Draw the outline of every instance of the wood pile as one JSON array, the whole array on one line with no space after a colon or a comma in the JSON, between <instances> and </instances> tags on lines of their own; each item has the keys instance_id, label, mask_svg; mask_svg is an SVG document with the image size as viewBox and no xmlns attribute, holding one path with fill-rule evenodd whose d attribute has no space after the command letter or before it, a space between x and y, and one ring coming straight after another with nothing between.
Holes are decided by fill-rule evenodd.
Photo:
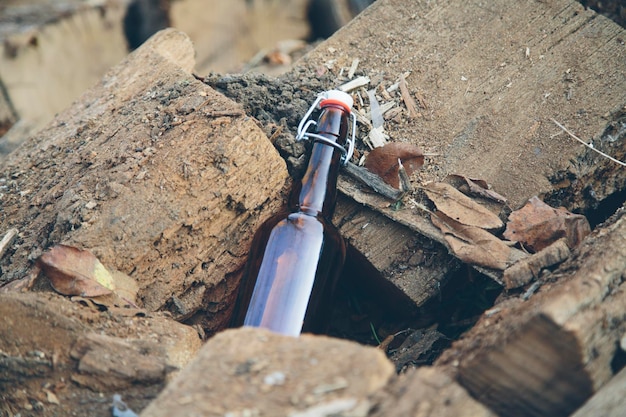
<instances>
[{"instance_id":1,"label":"wood pile","mask_svg":"<svg viewBox=\"0 0 626 417\"><path fill-rule=\"evenodd\" d=\"M625 310L626 226L623 207L626 103L626 30L570 0L531 4L495 1L486 9L480 1L454 1L441 5L399 0L379 0L348 26L297 63L291 74L277 80L242 76L194 77L194 51L188 36L175 30L162 31L107 73L101 81L0 164L0 201L2 293L51 292L50 284L34 263L52 246L60 243L90 250L108 269L128 275L137 285L136 303L149 314L159 310L209 336L225 327L250 238L259 222L282 205L299 157L291 132L316 91L341 84L354 95L360 122L360 153L365 156L380 142L402 142L421 151L425 167L400 182L402 189L391 199L358 167L340 179L341 196L334 221L350 245L356 274L403 314L413 313L437 297L453 274L467 265L506 288L499 301L433 364L392 378L389 364L368 349L308 335L297 342L247 329L223 332L203 346L191 365L179 373L143 415L164 415L178 410L209 415L256 415L270 410L277 415L448 415L557 416L619 413L626 405L618 393L624 386ZM534 196L565 209L549 209L566 224L576 223L587 214L617 199L604 223L591 232L583 226L540 245L510 225L524 204L536 205ZM60 369L76 383L89 379L88 369L106 369L87 353L103 344L71 321L73 352L56 358ZM10 375L24 358L9 345L0 345L0 371ZM19 386L40 386L49 371L8 379ZM232 388L210 401L201 393L222 377ZM378 364L368 371L342 357L342 352ZM76 299L76 303L119 313L119 307ZM138 356L135 345L107 339L109 344ZM15 413L23 398L13 391L7 402ZM16 326L6 319L0 331L6 341ZM245 354L235 348L242 338L250 341ZM460 193L482 183L480 195ZM196 385L199 375L213 375L213 380ZM247 396L245 410L236 403L237 395ZM17 298L12 304L38 303ZM316 360L305 364L310 352ZM159 367L159 383L166 381ZM292 362L289 372L280 366Z\"/></svg>"}]
</instances>

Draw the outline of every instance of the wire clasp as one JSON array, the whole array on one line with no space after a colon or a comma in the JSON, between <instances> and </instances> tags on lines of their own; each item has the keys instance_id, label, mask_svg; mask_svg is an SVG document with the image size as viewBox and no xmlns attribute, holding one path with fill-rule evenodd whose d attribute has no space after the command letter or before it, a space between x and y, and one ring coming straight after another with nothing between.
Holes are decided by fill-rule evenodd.
<instances>
[{"instance_id":1,"label":"wire clasp","mask_svg":"<svg viewBox=\"0 0 626 417\"><path fill-rule=\"evenodd\" d=\"M326 91L319 94L314 102L310 107L299 124L297 132L296 140L310 139L333 147L337 149L342 153L341 159L341 163L344 167L351 158L354 152L356 128L356 116L353 111L350 111L351 125L351 131L346 141L347 148L319 134L308 131L311 126L316 126L317 122L313 119L309 119L311 115L318 107L321 102L329 98L330 92Z\"/></svg>"}]
</instances>

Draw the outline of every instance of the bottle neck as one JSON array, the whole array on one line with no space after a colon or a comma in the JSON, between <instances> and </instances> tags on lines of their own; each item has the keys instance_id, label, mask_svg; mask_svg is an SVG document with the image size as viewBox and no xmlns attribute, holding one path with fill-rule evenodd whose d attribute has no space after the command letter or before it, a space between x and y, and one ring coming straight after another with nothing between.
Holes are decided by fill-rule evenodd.
<instances>
[{"instance_id":1,"label":"bottle neck","mask_svg":"<svg viewBox=\"0 0 626 417\"><path fill-rule=\"evenodd\" d=\"M333 213L336 201L336 187L338 174L340 166L341 153L332 146L316 141L313 146L312 151L306 172L299 184L294 190L292 198L297 196L296 209L301 212L315 216L320 215L330 218ZM316 125L316 133L342 145L346 142L348 127L348 113L338 105L330 105L323 108Z\"/></svg>"}]
</instances>

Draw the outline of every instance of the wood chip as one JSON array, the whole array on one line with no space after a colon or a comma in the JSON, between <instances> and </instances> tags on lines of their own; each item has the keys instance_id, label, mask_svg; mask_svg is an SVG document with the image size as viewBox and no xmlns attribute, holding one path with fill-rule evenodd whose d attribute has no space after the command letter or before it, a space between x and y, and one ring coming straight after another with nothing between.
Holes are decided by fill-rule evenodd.
<instances>
[{"instance_id":1,"label":"wood chip","mask_svg":"<svg viewBox=\"0 0 626 417\"><path fill-rule=\"evenodd\" d=\"M397 105L395 101L390 101L380 105L381 113L384 115L394 108L396 108Z\"/></svg>"},{"instance_id":2,"label":"wood chip","mask_svg":"<svg viewBox=\"0 0 626 417\"><path fill-rule=\"evenodd\" d=\"M428 109L428 106L426 101L423 96L420 92L416 92L415 95L417 99L420 106L424 109Z\"/></svg>"},{"instance_id":3,"label":"wood chip","mask_svg":"<svg viewBox=\"0 0 626 417\"><path fill-rule=\"evenodd\" d=\"M339 90L345 92L349 92L358 88L368 85L370 82L370 78L365 76L360 76L338 87Z\"/></svg>"},{"instance_id":4,"label":"wood chip","mask_svg":"<svg viewBox=\"0 0 626 417\"><path fill-rule=\"evenodd\" d=\"M521 260L512 265L504 271L503 280L506 289L512 289L521 287L529 283L534 279L537 279L542 269L556 265L562 262L570 256L570 250L567 244L567 240L563 238L558 240L549 246L539 252Z\"/></svg>"},{"instance_id":5,"label":"wood chip","mask_svg":"<svg viewBox=\"0 0 626 417\"><path fill-rule=\"evenodd\" d=\"M6 233L0 242L0 260L4 254L13 241L14 239L18 234L18 229L14 228L10 228Z\"/></svg>"},{"instance_id":6,"label":"wood chip","mask_svg":"<svg viewBox=\"0 0 626 417\"><path fill-rule=\"evenodd\" d=\"M384 146L387 142L384 132L384 130L382 126L380 127L371 129L368 137L371 144L372 148L376 148Z\"/></svg>"},{"instance_id":7,"label":"wood chip","mask_svg":"<svg viewBox=\"0 0 626 417\"><path fill-rule=\"evenodd\" d=\"M419 117L419 114L415 100L412 97L409 92L404 75L401 75L399 85L401 96L407 108L410 118L415 118Z\"/></svg>"},{"instance_id":8,"label":"wood chip","mask_svg":"<svg viewBox=\"0 0 626 417\"><path fill-rule=\"evenodd\" d=\"M358 58L355 58L352 62L352 63L348 72L348 78L351 79L353 78L356 71L360 62Z\"/></svg>"},{"instance_id":9,"label":"wood chip","mask_svg":"<svg viewBox=\"0 0 626 417\"><path fill-rule=\"evenodd\" d=\"M400 189L405 192L409 192L413 190L413 188L411 185L409 175L404 167L400 158L398 158L398 175L400 182Z\"/></svg>"}]
</instances>

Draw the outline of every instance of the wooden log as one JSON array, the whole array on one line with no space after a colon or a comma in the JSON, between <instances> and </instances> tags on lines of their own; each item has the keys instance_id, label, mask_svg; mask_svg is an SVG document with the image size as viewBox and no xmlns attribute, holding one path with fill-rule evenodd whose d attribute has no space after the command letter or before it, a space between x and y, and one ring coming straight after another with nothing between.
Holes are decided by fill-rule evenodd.
<instances>
[{"instance_id":1,"label":"wooden log","mask_svg":"<svg viewBox=\"0 0 626 417\"><path fill-rule=\"evenodd\" d=\"M427 239L404 225L393 221L382 214L366 206L355 204L354 200L342 196L338 201L335 217L335 223L350 246L346 275L353 277L354 284L374 295L379 302L388 309L399 314L410 314L432 297L440 293L442 287L450 276L459 269L460 263L450 255L441 243Z\"/></svg>"},{"instance_id":2,"label":"wooden log","mask_svg":"<svg viewBox=\"0 0 626 417\"><path fill-rule=\"evenodd\" d=\"M33 414L33 404L39 403L40 413L56 416L80 415L111 416L109 397L120 392L142 408L161 391L172 375L186 365L203 345L194 328L173 321L166 313L150 313L140 310L110 306L104 314L101 305L91 304L88 299L70 301L67 297L52 293L0 294L0 389L2 396L0 411L3 415ZM106 401L94 402L94 391L100 394Z\"/></svg>"},{"instance_id":3,"label":"wooden log","mask_svg":"<svg viewBox=\"0 0 626 417\"><path fill-rule=\"evenodd\" d=\"M555 284L545 284L541 291L526 302L514 299L495 307L465 336L444 353L439 363L451 364L458 368L458 380L475 397L501 415L514 416L568 416L613 376L611 364L622 336L626 330L626 285L623 281L623 272L626 268L626 217L622 210L610 224L594 232L554 274L550 282L558 278Z\"/></svg>"},{"instance_id":4,"label":"wooden log","mask_svg":"<svg viewBox=\"0 0 626 417\"><path fill-rule=\"evenodd\" d=\"M425 105L419 118L402 118L399 123L385 123L386 132L395 140L408 141L440 155L426 161L437 168L426 169L420 177L422 181L439 179L451 172L486 180L516 208L530 197L566 188L568 184L558 179L569 173L570 187L575 179L594 189L596 199L601 200L624 185L626 178L624 170L601 158L566 135L550 119L556 119L581 137L593 139L595 146L619 158L625 151L620 140L619 124L626 104L624 68L626 52L618 39L624 39L626 31L615 23L572 0L558 0L538 3L495 1L487 8L478 0L467 1L457 0L443 3L382 0L375 3L334 36L299 62L299 67L330 67L335 73L346 72L355 58L359 58L359 70L375 82L368 87L391 87L406 71L411 73L406 79L410 95L421 97ZM611 181L599 190L592 174L603 167L611 170ZM579 196L572 201L572 206L588 207L590 203ZM579 172L575 172L570 160L580 162Z\"/></svg>"},{"instance_id":5,"label":"wooden log","mask_svg":"<svg viewBox=\"0 0 626 417\"><path fill-rule=\"evenodd\" d=\"M5 188L0 215L0 224L19 229L20 233L13 246L0 261L4 282L24 277L41 251L56 243L63 243L91 250L107 266L125 272L139 283L141 304L149 310L169 310L179 321L197 315L208 332L224 326L250 239L259 220L282 204L282 191L287 175L284 161L252 119L248 118L240 107L193 77L194 51L190 39L178 31L168 30L159 33L109 72L103 79L29 142L12 153L0 166L0 177Z\"/></svg>"},{"instance_id":6,"label":"wooden log","mask_svg":"<svg viewBox=\"0 0 626 417\"><path fill-rule=\"evenodd\" d=\"M420 103L420 116L411 119L406 112L383 125L392 140L413 143L436 155L427 159L425 169L413 180L417 183L441 180L448 174L460 174L485 180L515 208L534 195L543 195L556 206L563 205L572 210L591 210L609 196L626 188L626 169L597 155L566 135L551 119L557 120L584 138L592 138L596 147L619 159L626 153L623 128L626 82L624 75L626 52L618 40L626 37L624 29L575 1L561 0L540 3L494 1L486 9L481 1L415 2L403 0L379 0L335 35L298 62L297 71L330 69L339 85L347 81L341 74L346 74L355 58L359 60L358 75L366 75L375 82L366 87L385 92L409 71L406 81L409 93ZM395 246L411 246L412 231L443 244L443 236L430 222L428 214L411 204L396 205L346 180L340 183L341 191L354 199L342 212L357 212L363 203L372 209L361 221L373 228L371 235L387 235L386 224L375 217L380 214L407 228L394 239ZM439 286L434 284L431 275L410 267L406 274L421 282L412 288L424 288L420 296L408 295L418 303L435 295ZM370 239L366 253L371 265L379 265L375 254L388 252L387 239ZM388 263L401 265L403 255L398 253ZM501 274L484 269L489 275L500 281ZM367 136L367 127L362 127L359 137ZM385 93L398 102L401 96ZM420 202L419 190L412 195Z\"/></svg>"},{"instance_id":7,"label":"wooden log","mask_svg":"<svg viewBox=\"0 0 626 417\"><path fill-rule=\"evenodd\" d=\"M207 342L193 360L142 413L142 417L161 417L177 415L198 416L319 416L342 415L367 416L371 407L370 396L385 386L393 375L393 366L379 349L363 346L349 341L307 334L297 338L278 334L262 329L245 327L222 332Z\"/></svg>"},{"instance_id":8,"label":"wooden log","mask_svg":"<svg viewBox=\"0 0 626 417\"><path fill-rule=\"evenodd\" d=\"M626 408L626 399L623 394L626 392L626 369L623 369L604 386L580 408L571 417L590 417L594 416L613 417L622 417Z\"/></svg>"},{"instance_id":9,"label":"wooden log","mask_svg":"<svg viewBox=\"0 0 626 417\"><path fill-rule=\"evenodd\" d=\"M377 393L378 403L371 417L397 417L404 416L443 417L496 417L493 412L470 396L467 391L449 376L443 368L433 367L423 367L417 369L413 369L388 384L383 391Z\"/></svg>"}]
</instances>

